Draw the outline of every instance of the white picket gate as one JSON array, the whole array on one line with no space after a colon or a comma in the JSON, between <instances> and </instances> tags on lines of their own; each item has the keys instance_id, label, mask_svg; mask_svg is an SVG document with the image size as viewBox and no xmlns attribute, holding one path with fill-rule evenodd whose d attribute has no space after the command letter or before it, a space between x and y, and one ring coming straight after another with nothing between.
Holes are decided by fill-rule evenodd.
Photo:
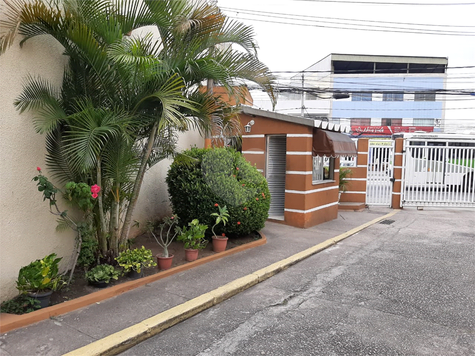
<instances>
[{"instance_id":1,"label":"white picket gate","mask_svg":"<svg viewBox=\"0 0 475 356\"><path fill-rule=\"evenodd\" d=\"M368 159L367 172L367 180L366 203L368 205L374 205L391 206L391 202L393 185L394 146L394 140L379 140L373 139L369 141Z\"/></svg>"}]
</instances>

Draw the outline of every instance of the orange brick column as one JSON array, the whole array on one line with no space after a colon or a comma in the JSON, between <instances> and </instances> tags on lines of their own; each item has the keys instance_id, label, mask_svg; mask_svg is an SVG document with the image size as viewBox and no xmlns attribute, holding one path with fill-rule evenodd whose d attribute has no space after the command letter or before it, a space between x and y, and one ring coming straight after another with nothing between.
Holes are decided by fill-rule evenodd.
<instances>
[{"instance_id":1,"label":"orange brick column","mask_svg":"<svg viewBox=\"0 0 475 356\"><path fill-rule=\"evenodd\" d=\"M361 203L366 204L367 173L368 152L369 144L369 140L366 138L359 138L357 145L357 150L358 154L357 159L357 167L348 167L352 170L352 174L349 179L350 183L348 185L348 191L341 194L340 202L346 202Z\"/></svg>"},{"instance_id":2,"label":"orange brick column","mask_svg":"<svg viewBox=\"0 0 475 356\"><path fill-rule=\"evenodd\" d=\"M392 202L391 207L394 209L398 209L402 208L401 203L402 179L403 157L403 146L404 138L397 138L395 141L394 160L393 173L393 177L395 180L393 184Z\"/></svg>"}]
</instances>

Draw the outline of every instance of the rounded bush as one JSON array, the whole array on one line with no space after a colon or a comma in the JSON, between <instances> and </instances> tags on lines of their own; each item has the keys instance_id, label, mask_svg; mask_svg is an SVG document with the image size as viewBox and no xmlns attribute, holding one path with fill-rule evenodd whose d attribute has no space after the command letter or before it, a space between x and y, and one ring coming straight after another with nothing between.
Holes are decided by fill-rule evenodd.
<instances>
[{"instance_id":1,"label":"rounded bush","mask_svg":"<svg viewBox=\"0 0 475 356\"><path fill-rule=\"evenodd\" d=\"M266 179L248 162L244 159L240 153L228 148L200 149L194 148L184 152L173 161L166 179L168 190L174 213L179 217L181 226L195 219L199 219L200 223L208 225L207 235L211 235L211 228L215 222L211 214L219 211L216 205L226 206L230 215L228 223L224 227L222 223L215 227L215 232L219 235L224 233L229 237L246 235L263 228L267 219L270 205L270 196Z\"/></svg>"}]
</instances>

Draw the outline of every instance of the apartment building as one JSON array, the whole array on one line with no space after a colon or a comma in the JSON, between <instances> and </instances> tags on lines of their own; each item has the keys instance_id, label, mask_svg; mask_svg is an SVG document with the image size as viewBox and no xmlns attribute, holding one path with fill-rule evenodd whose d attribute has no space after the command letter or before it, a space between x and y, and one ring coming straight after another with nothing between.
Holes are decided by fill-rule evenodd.
<instances>
[{"instance_id":1,"label":"apartment building","mask_svg":"<svg viewBox=\"0 0 475 356\"><path fill-rule=\"evenodd\" d=\"M281 86L276 111L282 113L313 118L344 126L351 126L352 137L389 137L395 133L420 131L429 132L441 131L444 126L444 103L443 99L446 85L448 59L444 57L421 57L342 54L331 54L292 77L289 85ZM270 109L258 95L254 99L254 104L265 109Z\"/></svg>"}]
</instances>

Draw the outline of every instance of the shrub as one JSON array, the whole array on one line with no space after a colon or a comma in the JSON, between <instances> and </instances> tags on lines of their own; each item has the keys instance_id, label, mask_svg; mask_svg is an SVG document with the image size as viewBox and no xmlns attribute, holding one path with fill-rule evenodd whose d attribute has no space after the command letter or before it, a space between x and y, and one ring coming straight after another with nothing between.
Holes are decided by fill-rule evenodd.
<instances>
[{"instance_id":1,"label":"shrub","mask_svg":"<svg viewBox=\"0 0 475 356\"><path fill-rule=\"evenodd\" d=\"M1 303L0 308L0 312L3 313L15 314L19 315L31 312L40 309L40 303L37 299L30 297L25 294L21 294L16 297L10 300L5 301Z\"/></svg>"},{"instance_id":2,"label":"shrub","mask_svg":"<svg viewBox=\"0 0 475 356\"><path fill-rule=\"evenodd\" d=\"M248 162L244 159L240 153L228 148L200 149L194 148L185 152L174 160L167 175L168 190L174 212L182 222L187 223L197 218L202 224L212 226L215 222L211 214L218 212L218 206L226 206L230 215L229 221L225 226L221 224L214 229L217 235L224 233L229 237L246 235L263 228L268 217L268 212L270 204L270 196L266 179ZM208 231L208 235L212 232Z\"/></svg>"}]
</instances>

